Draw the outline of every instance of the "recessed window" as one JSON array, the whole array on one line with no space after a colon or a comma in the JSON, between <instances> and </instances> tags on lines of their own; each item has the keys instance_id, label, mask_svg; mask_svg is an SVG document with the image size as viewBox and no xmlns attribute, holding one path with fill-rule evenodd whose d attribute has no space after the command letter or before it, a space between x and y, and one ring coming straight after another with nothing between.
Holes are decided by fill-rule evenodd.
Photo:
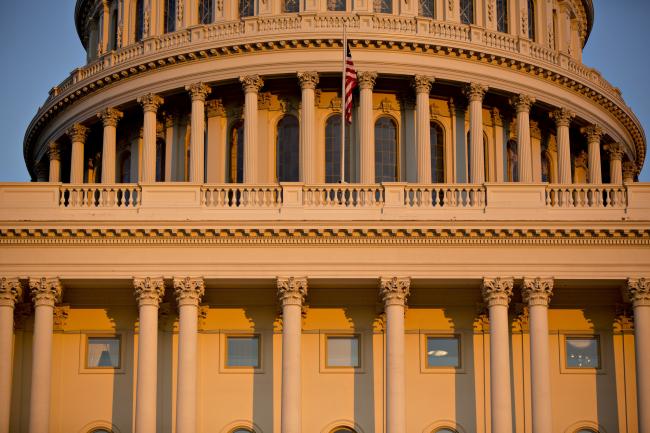
<instances>
[{"instance_id":1,"label":"recessed window","mask_svg":"<svg viewBox=\"0 0 650 433\"><path fill-rule=\"evenodd\" d=\"M456 430L455 430L448 428L444 427L446 428L437 429L434 433L457 433Z\"/></svg>"},{"instance_id":2,"label":"recessed window","mask_svg":"<svg viewBox=\"0 0 650 433\"><path fill-rule=\"evenodd\" d=\"M226 367L234 368L243 367L259 368L260 364L259 336L228 336L226 340Z\"/></svg>"},{"instance_id":3,"label":"recessed window","mask_svg":"<svg viewBox=\"0 0 650 433\"><path fill-rule=\"evenodd\" d=\"M566 337L565 342L566 368L571 368L580 369L584 368L589 369L595 369L600 368L599 341L598 337Z\"/></svg>"},{"instance_id":4,"label":"recessed window","mask_svg":"<svg viewBox=\"0 0 650 433\"><path fill-rule=\"evenodd\" d=\"M359 356L359 337L351 335L352 336L328 336L326 341L327 361L327 367L360 367Z\"/></svg>"},{"instance_id":5,"label":"recessed window","mask_svg":"<svg viewBox=\"0 0 650 433\"><path fill-rule=\"evenodd\" d=\"M111 368L115 369L120 368L120 337L87 337L87 345L86 368L94 369L97 368Z\"/></svg>"},{"instance_id":6,"label":"recessed window","mask_svg":"<svg viewBox=\"0 0 650 433\"><path fill-rule=\"evenodd\" d=\"M456 368L460 367L459 346L459 338L454 336L446 337L428 336L426 340L426 350L427 368L448 367Z\"/></svg>"},{"instance_id":7,"label":"recessed window","mask_svg":"<svg viewBox=\"0 0 650 433\"><path fill-rule=\"evenodd\" d=\"M253 431L247 428L236 428L236 429L231 432L233 433L253 433Z\"/></svg>"},{"instance_id":8,"label":"recessed window","mask_svg":"<svg viewBox=\"0 0 650 433\"><path fill-rule=\"evenodd\" d=\"M346 11L346 1L344 0L327 0L327 10L330 11Z\"/></svg>"}]
</instances>

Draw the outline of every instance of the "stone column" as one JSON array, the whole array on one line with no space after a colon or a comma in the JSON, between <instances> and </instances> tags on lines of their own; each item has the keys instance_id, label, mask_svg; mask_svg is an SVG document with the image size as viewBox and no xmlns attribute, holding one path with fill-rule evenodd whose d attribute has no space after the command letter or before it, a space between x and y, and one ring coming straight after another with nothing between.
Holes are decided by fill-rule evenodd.
<instances>
[{"instance_id":1,"label":"stone column","mask_svg":"<svg viewBox=\"0 0 650 433\"><path fill-rule=\"evenodd\" d=\"M631 161L627 161L622 164L623 182L626 183L633 183L637 174L637 168L635 162Z\"/></svg>"},{"instance_id":2,"label":"stone column","mask_svg":"<svg viewBox=\"0 0 650 433\"><path fill-rule=\"evenodd\" d=\"M317 182L317 174L318 170L317 163L321 162L316 157L316 137L315 114L315 89L319 82L319 77L317 72L298 72L297 76L300 82L302 96L300 130L300 180L307 184L313 184Z\"/></svg>"},{"instance_id":3,"label":"stone column","mask_svg":"<svg viewBox=\"0 0 650 433\"><path fill-rule=\"evenodd\" d=\"M518 174L519 182L525 183L529 183L533 182L533 176L532 149L530 125L530 109L535 102L535 98L522 94L515 96L510 102L516 108L517 124L517 146L518 168Z\"/></svg>"},{"instance_id":4,"label":"stone column","mask_svg":"<svg viewBox=\"0 0 650 433\"><path fill-rule=\"evenodd\" d=\"M62 290L59 278L29 279L29 285L32 299L35 306L35 315L32 348L32 364L29 433L48 433L50 429L50 406L53 320L54 307L56 302L60 301Z\"/></svg>"},{"instance_id":5,"label":"stone column","mask_svg":"<svg viewBox=\"0 0 650 433\"><path fill-rule=\"evenodd\" d=\"M205 132L205 102L206 98L211 92L211 88L203 83L195 83L184 88L190 93L192 102L191 121L190 150L190 172L189 176L190 182L199 183L204 183L204 177Z\"/></svg>"},{"instance_id":6,"label":"stone column","mask_svg":"<svg viewBox=\"0 0 650 433\"><path fill-rule=\"evenodd\" d=\"M179 308L178 364L177 371L176 418L176 433L196 433L197 415L197 345L198 310L199 303L204 293L204 280L200 278L187 278L175 278L173 282L177 301Z\"/></svg>"},{"instance_id":7,"label":"stone column","mask_svg":"<svg viewBox=\"0 0 650 433\"><path fill-rule=\"evenodd\" d=\"M13 340L14 318L14 309L16 302L22 297L22 287L18 278L8 278L2 277L0 280L0 433L9 433L9 427L11 403L11 393L13 366Z\"/></svg>"},{"instance_id":8,"label":"stone column","mask_svg":"<svg viewBox=\"0 0 650 433\"><path fill-rule=\"evenodd\" d=\"M622 168L622 160L624 153L622 144L618 143L610 143L607 147L608 152L610 157L610 183L613 184L619 185L623 183Z\"/></svg>"},{"instance_id":9,"label":"stone column","mask_svg":"<svg viewBox=\"0 0 650 433\"><path fill-rule=\"evenodd\" d=\"M637 406L638 428L639 433L650 433L650 371L648 367L650 364L650 279L646 278L633 279L631 278L627 280L626 297L632 303L634 311L634 326L635 348L637 393Z\"/></svg>"},{"instance_id":10,"label":"stone column","mask_svg":"<svg viewBox=\"0 0 650 433\"><path fill-rule=\"evenodd\" d=\"M360 182L363 184L372 184L376 182L375 169L375 153L373 111L373 90L377 76L377 72L358 72L357 77L360 91L359 110L359 127L360 149ZM345 106L341 108L345 111Z\"/></svg>"},{"instance_id":11,"label":"stone column","mask_svg":"<svg viewBox=\"0 0 650 433\"><path fill-rule=\"evenodd\" d=\"M116 109L112 108L108 108L96 115L102 120L103 126L102 170L101 175L103 184L114 184L116 181L115 175L116 161L116 129L118 121L123 117L123 113Z\"/></svg>"},{"instance_id":12,"label":"stone column","mask_svg":"<svg viewBox=\"0 0 650 433\"><path fill-rule=\"evenodd\" d=\"M164 293L164 283L163 278L146 278L133 278L135 293L139 308L139 320L138 343L136 388L135 433L156 433L157 370L158 309L160 301Z\"/></svg>"},{"instance_id":13,"label":"stone column","mask_svg":"<svg viewBox=\"0 0 650 433\"><path fill-rule=\"evenodd\" d=\"M553 279L531 278L524 278L523 285L523 301L528 304L529 313L531 381L532 421L532 433L552 433L551 392L548 317L548 305L552 295Z\"/></svg>"},{"instance_id":14,"label":"stone column","mask_svg":"<svg viewBox=\"0 0 650 433\"><path fill-rule=\"evenodd\" d=\"M489 309L490 331L490 385L491 407L491 432L512 433L512 404L510 380L510 342L508 312L508 306L512 296L513 278L500 278L490 279L484 278L482 290L483 298Z\"/></svg>"},{"instance_id":15,"label":"stone column","mask_svg":"<svg viewBox=\"0 0 650 433\"><path fill-rule=\"evenodd\" d=\"M307 278L277 278L277 287L279 300L282 308L282 374L281 397L281 433L301 433L301 345L302 323L302 307L307 291Z\"/></svg>"},{"instance_id":16,"label":"stone column","mask_svg":"<svg viewBox=\"0 0 650 433\"><path fill-rule=\"evenodd\" d=\"M386 433L406 433L406 397L404 322L406 300L410 292L410 278L393 278L380 278L380 295L382 299L386 316Z\"/></svg>"},{"instance_id":17,"label":"stone column","mask_svg":"<svg viewBox=\"0 0 650 433\"><path fill-rule=\"evenodd\" d=\"M84 180L84 170L85 164L84 155L84 146L89 130L88 128L80 124L75 124L70 128L68 129L67 133L71 140L72 144L70 178L70 184L81 184Z\"/></svg>"},{"instance_id":18,"label":"stone column","mask_svg":"<svg viewBox=\"0 0 650 433\"><path fill-rule=\"evenodd\" d=\"M48 153L50 162L49 169L49 182L56 183L60 182L60 166L61 152L59 144L55 142L50 142Z\"/></svg>"},{"instance_id":19,"label":"stone column","mask_svg":"<svg viewBox=\"0 0 650 433\"><path fill-rule=\"evenodd\" d=\"M415 89L416 93L416 119L417 173L417 183L428 184L432 182L431 163L430 116L429 95L434 80L432 77L421 75L415 75L412 85Z\"/></svg>"},{"instance_id":20,"label":"stone column","mask_svg":"<svg viewBox=\"0 0 650 433\"><path fill-rule=\"evenodd\" d=\"M480 184L485 183L485 161L483 137L482 103L484 96L488 89L488 87L479 83L470 83L464 88L464 92L468 99L469 103L470 126L469 145L468 152L470 156L470 160L469 183Z\"/></svg>"},{"instance_id":21,"label":"stone column","mask_svg":"<svg viewBox=\"0 0 650 433\"><path fill-rule=\"evenodd\" d=\"M556 124L557 144L558 152L557 150L558 169L559 173L558 178L558 183L563 184L572 184L571 159L570 141L569 128L570 124L575 114L567 109L561 108L551 113L551 117L554 119Z\"/></svg>"},{"instance_id":22,"label":"stone column","mask_svg":"<svg viewBox=\"0 0 650 433\"><path fill-rule=\"evenodd\" d=\"M243 161L244 170L243 177L244 183L251 184L258 182L260 177L257 161L259 155L257 142L258 130L258 93L264 84L263 80L257 75L240 76L240 78L245 94L244 121L244 163Z\"/></svg>"},{"instance_id":23,"label":"stone column","mask_svg":"<svg viewBox=\"0 0 650 433\"><path fill-rule=\"evenodd\" d=\"M588 172L589 182L592 184L601 184L602 182L601 164L600 153L600 142L603 135L602 127L594 124L587 127L582 128L581 131L586 137L588 142Z\"/></svg>"},{"instance_id":24,"label":"stone column","mask_svg":"<svg viewBox=\"0 0 650 433\"><path fill-rule=\"evenodd\" d=\"M164 99L156 94L150 93L140 97L136 100L142 105L144 113L143 126L143 142L141 159L142 161L142 169L140 178L143 183L152 183L156 181L156 156L157 112L158 108L163 104Z\"/></svg>"}]
</instances>

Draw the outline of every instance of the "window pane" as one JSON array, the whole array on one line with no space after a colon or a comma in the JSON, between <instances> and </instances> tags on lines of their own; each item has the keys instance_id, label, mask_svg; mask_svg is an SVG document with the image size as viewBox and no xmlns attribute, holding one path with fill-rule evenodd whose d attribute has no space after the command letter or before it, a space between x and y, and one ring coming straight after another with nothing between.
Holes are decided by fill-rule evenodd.
<instances>
[{"instance_id":1,"label":"window pane","mask_svg":"<svg viewBox=\"0 0 650 433\"><path fill-rule=\"evenodd\" d=\"M384 182L393 182L397 181L397 129L395 123L389 118L383 117L378 119L375 125L375 178L377 183Z\"/></svg>"},{"instance_id":2,"label":"window pane","mask_svg":"<svg viewBox=\"0 0 650 433\"><path fill-rule=\"evenodd\" d=\"M239 428L235 430L231 433L252 433L252 431L248 429L244 428Z\"/></svg>"},{"instance_id":3,"label":"window pane","mask_svg":"<svg viewBox=\"0 0 650 433\"><path fill-rule=\"evenodd\" d=\"M278 123L277 130L277 177L279 182L295 182L299 181L299 127L297 118L294 116L286 116Z\"/></svg>"},{"instance_id":4,"label":"window pane","mask_svg":"<svg viewBox=\"0 0 650 433\"><path fill-rule=\"evenodd\" d=\"M536 22L535 13L535 5L534 0L528 0L528 33L529 39L533 40L534 42L535 38L535 20Z\"/></svg>"},{"instance_id":5,"label":"window pane","mask_svg":"<svg viewBox=\"0 0 650 433\"><path fill-rule=\"evenodd\" d=\"M284 0L283 3L283 12L286 13L292 13L299 12L299 4L298 0Z\"/></svg>"},{"instance_id":6,"label":"window pane","mask_svg":"<svg viewBox=\"0 0 650 433\"><path fill-rule=\"evenodd\" d=\"M431 157L431 170L432 182L437 183L444 183L444 140L442 128L436 123L430 123L430 135Z\"/></svg>"},{"instance_id":7,"label":"window pane","mask_svg":"<svg viewBox=\"0 0 650 433\"><path fill-rule=\"evenodd\" d=\"M474 24L474 4L473 0L461 0L460 7L460 16L462 24Z\"/></svg>"},{"instance_id":8,"label":"window pane","mask_svg":"<svg viewBox=\"0 0 650 433\"><path fill-rule=\"evenodd\" d=\"M419 15L424 17L433 18L434 18L434 14L435 6L434 0L419 0Z\"/></svg>"},{"instance_id":9,"label":"window pane","mask_svg":"<svg viewBox=\"0 0 650 433\"><path fill-rule=\"evenodd\" d=\"M446 428L442 428L435 431L435 433L456 433L456 431L451 429Z\"/></svg>"},{"instance_id":10,"label":"window pane","mask_svg":"<svg viewBox=\"0 0 650 433\"><path fill-rule=\"evenodd\" d=\"M336 183L340 182L341 150L341 115L333 115L328 120L326 124L325 135L326 157L326 183ZM350 136L350 131L351 127L349 124L345 131L346 135L346 150L349 150ZM345 173L346 181L349 181L349 172L350 164L346 162ZM346 159L348 158L348 154L346 154Z\"/></svg>"},{"instance_id":11,"label":"window pane","mask_svg":"<svg viewBox=\"0 0 650 433\"><path fill-rule=\"evenodd\" d=\"M239 7L240 17L244 17L253 16L254 14L254 5L253 0L239 0Z\"/></svg>"},{"instance_id":12,"label":"window pane","mask_svg":"<svg viewBox=\"0 0 650 433\"><path fill-rule=\"evenodd\" d=\"M199 19L201 24L207 24L212 23L213 19L213 0L200 0L199 5Z\"/></svg>"},{"instance_id":13,"label":"window pane","mask_svg":"<svg viewBox=\"0 0 650 433\"><path fill-rule=\"evenodd\" d=\"M255 336L248 337L227 337L227 353L226 366L231 367L259 367L259 337Z\"/></svg>"},{"instance_id":14,"label":"window pane","mask_svg":"<svg viewBox=\"0 0 650 433\"><path fill-rule=\"evenodd\" d=\"M497 0L497 30L501 32L508 32L508 23L507 4L507 0Z\"/></svg>"},{"instance_id":15,"label":"window pane","mask_svg":"<svg viewBox=\"0 0 650 433\"><path fill-rule=\"evenodd\" d=\"M327 7L328 11L346 11L346 1L344 0L327 0Z\"/></svg>"},{"instance_id":16,"label":"window pane","mask_svg":"<svg viewBox=\"0 0 650 433\"><path fill-rule=\"evenodd\" d=\"M358 337L354 336L347 337L343 336L338 336L334 337L327 337L327 367L359 367L359 342Z\"/></svg>"},{"instance_id":17,"label":"window pane","mask_svg":"<svg viewBox=\"0 0 650 433\"><path fill-rule=\"evenodd\" d=\"M392 0L374 0L373 7L374 8L374 12L379 13L392 13Z\"/></svg>"},{"instance_id":18,"label":"window pane","mask_svg":"<svg viewBox=\"0 0 650 433\"><path fill-rule=\"evenodd\" d=\"M566 364L567 368L600 368L599 357L599 340L595 337L567 337L565 342L566 360Z\"/></svg>"},{"instance_id":19,"label":"window pane","mask_svg":"<svg viewBox=\"0 0 650 433\"><path fill-rule=\"evenodd\" d=\"M88 337L87 342L87 368L119 368L120 364L120 339L116 337Z\"/></svg>"},{"instance_id":20,"label":"window pane","mask_svg":"<svg viewBox=\"0 0 650 433\"><path fill-rule=\"evenodd\" d=\"M165 32L171 32L175 31L176 15L176 0L166 0L165 3L164 16L164 20Z\"/></svg>"},{"instance_id":21,"label":"window pane","mask_svg":"<svg viewBox=\"0 0 650 433\"><path fill-rule=\"evenodd\" d=\"M136 41L141 41L143 37L144 25L144 0L136 0L136 20L135 37Z\"/></svg>"},{"instance_id":22,"label":"window pane","mask_svg":"<svg viewBox=\"0 0 650 433\"><path fill-rule=\"evenodd\" d=\"M459 340L455 337L427 337L427 367L459 367Z\"/></svg>"}]
</instances>

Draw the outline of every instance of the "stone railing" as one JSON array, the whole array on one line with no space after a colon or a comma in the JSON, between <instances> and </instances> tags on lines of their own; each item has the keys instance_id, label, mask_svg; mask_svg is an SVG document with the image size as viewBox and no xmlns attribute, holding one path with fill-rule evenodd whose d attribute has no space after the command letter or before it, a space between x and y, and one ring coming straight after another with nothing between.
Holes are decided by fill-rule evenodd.
<instances>
[{"instance_id":1,"label":"stone railing","mask_svg":"<svg viewBox=\"0 0 650 433\"><path fill-rule=\"evenodd\" d=\"M303 187L302 197L304 205L311 208L373 208L381 206L384 200L383 189L380 185L344 184L326 184L322 185L307 185Z\"/></svg>"},{"instance_id":2,"label":"stone railing","mask_svg":"<svg viewBox=\"0 0 650 433\"><path fill-rule=\"evenodd\" d=\"M455 184L446 185L440 184L435 184L431 185L409 185L405 186L404 203L405 207L418 208L441 208L445 207L458 208L483 208L485 205L485 190L484 186Z\"/></svg>"},{"instance_id":3,"label":"stone railing","mask_svg":"<svg viewBox=\"0 0 650 433\"><path fill-rule=\"evenodd\" d=\"M100 208L115 209L134 208L140 206L141 191L140 186L133 184L105 185L98 184L83 184L79 185L62 185L59 192L59 206L66 208Z\"/></svg>"},{"instance_id":4,"label":"stone railing","mask_svg":"<svg viewBox=\"0 0 650 433\"><path fill-rule=\"evenodd\" d=\"M546 192L546 203L548 207L557 208L576 208L580 209L589 208L615 208L622 209L627 206L627 192L625 186L595 185L548 185Z\"/></svg>"},{"instance_id":5,"label":"stone railing","mask_svg":"<svg viewBox=\"0 0 650 433\"><path fill-rule=\"evenodd\" d=\"M280 186L276 185L252 185L230 184L223 184L221 185L204 185L201 189L201 204L206 207L211 208L219 208L223 209L232 208L253 208L262 209L277 208L281 206L282 202L282 190Z\"/></svg>"}]
</instances>

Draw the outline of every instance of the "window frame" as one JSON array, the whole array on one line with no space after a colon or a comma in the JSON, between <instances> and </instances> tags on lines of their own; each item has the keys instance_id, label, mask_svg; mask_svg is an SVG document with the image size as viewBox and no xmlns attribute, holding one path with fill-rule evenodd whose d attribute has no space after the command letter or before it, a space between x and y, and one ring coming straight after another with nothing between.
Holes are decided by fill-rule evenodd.
<instances>
[{"instance_id":1,"label":"window frame","mask_svg":"<svg viewBox=\"0 0 650 433\"><path fill-rule=\"evenodd\" d=\"M446 174L446 131L443 124L437 120L431 119L429 122L430 133L433 126L436 125L439 129L441 133L440 137L442 140L441 144L436 142L436 147L441 147L442 151L440 157L442 164L442 178L440 182L438 182L438 178L435 177L434 168L433 164L434 160L433 156L432 135L430 135L430 141L429 145L430 149L430 154L431 162L430 160L431 172L431 183L440 184L445 184Z\"/></svg>"},{"instance_id":2,"label":"window frame","mask_svg":"<svg viewBox=\"0 0 650 433\"><path fill-rule=\"evenodd\" d=\"M460 23L466 25L476 25L476 4L474 0L460 0L459 7L459 13ZM471 5L470 13L471 11L471 16L469 21L466 21L462 18L464 18L464 14L463 13L465 8L463 6L463 2L466 1L470 3Z\"/></svg>"},{"instance_id":3,"label":"window frame","mask_svg":"<svg viewBox=\"0 0 650 433\"><path fill-rule=\"evenodd\" d=\"M85 332L81 334L79 364L79 374L125 374L125 362L127 358L125 353L127 349L126 340L124 334L115 332ZM89 343L89 339L117 339L119 342L119 361L117 367L89 367L88 363Z\"/></svg>"},{"instance_id":4,"label":"window frame","mask_svg":"<svg viewBox=\"0 0 650 433\"><path fill-rule=\"evenodd\" d=\"M509 19L508 0L496 0L496 15L497 31L504 33L509 33ZM503 22L503 26L501 29L499 25L500 21L504 21ZM501 20L501 15L503 15L503 19ZM499 7L501 3L502 7Z\"/></svg>"},{"instance_id":5,"label":"window frame","mask_svg":"<svg viewBox=\"0 0 650 433\"><path fill-rule=\"evenodd\" d=\"M528 24L527 35L531 42L536 42L537 38L537 27L536 23L537 11L537 2L534 0L527 0L527 8ZM531 10L532 12L532 18L531 15Z\"/></svg>"},{"instance_id":6,"label":"window frame","mask_svg":"<svg viewBox=\"0 0 650 433\"><path fill-rule=\"evenodd\" d=\"M256 16L258 14L256 2L255 0L250 0L252 10L251 14L246 15L242 15L242 8L241 6L243 2L248 1L246 0L238 0L237 3L237 12L239 20L243 19Z\"/></svg>"},{"instance_id":7,"label":"window frame","mask_svg":"<svg viewBox=\"0 0 650 433\"><path fill-rule=\"evenodd\" d=\"M466 374L466 366L470 363L465 358L465 352L464 347L467 342L467 337L464 332L425 331L420 331L420 372L427 374ZM428 347L427 343L429 338L456 338L458 346L458 366L429 366L428 361Z\"/></svg>"},{"instance_id":8,"label":"window frame","mask_svg":"<svg viewBox=\"0 0 650 433\"><path fill-rule=\"evenodd\" d=\"M362 333L358 332L342 330L321 330L319 333L319 350L320 354L319 359L319 372L327 374L346 374L365 373L364 350L365 337ZM328 338L332 337L348 338L352 337L357 339L358 361L358 366L330 366L328 363Z\"/></svg>"},{"instance_id":9,"label":"window frame","mask_svg":"<svg viewBox=\"0 0 650 433\"><path fill-rule=\"evenodd\" d=\"M292 112L288 112L278 117L275 123L275 138L274 142L275 158L275 180L277 183L294 182L301 182L301 170L300 163L301 159L300 152L300 131L301 125L299 117ZM291 118L295 120L296 124L297 138L296 136L297 161L295 161L297 170L297 176L296 180L280 180L280 162L281 162L279 134L280 130L280 124L286 119ZM283 144L287 146L290 144Z\"/></svg>"},{"instance_id":10,"label":"window frame","mask_svg":"<svg viewBox=\"0 0 650 433\"><path fill-rule=\"evenodd\" d=\"M373 162L375 170L375 183L396 182L400 182L401 176L401 163L400 123L392 114L382 113L374 118L373 126L374 140L373 144L374 148L374 160ZM395 180L391 181L378 181L377 178L377 128L377 123L384 118L392 122L395 128Z\"/></svg>"},{"instance_id":11,"label":"window frame","mask_svg":"<svg viewBox=\"0 0 650 433\"><path fill-rule=\"evenodd\" d=\"M197 5L197 14L198 20L200 25L207 25L215 23L215 7L214 0L198 0ZM207 23L202 21L202 7L205 3L209 4L210 19Z\"/></svg>"},{"instance_id":12,"label":"window frame","mask_svg":"<svg viewBox=\"0 0 650 433\"><path fill-rule=\"evenodd\" d=\"M347 0L341 0L345 3L345 8L342 10L330 9L329 6L329 1L327 0L325 2L325 11L329 13L333 12L336 13L341 13L350 12L350 10L349 6L351 2Z\"/></svg>"},{"instance_id":13,"label":"window frame","mask_svg":"<svg viewBox=\"0 0 650 433\"><path fill-rule=\"evenodd\" d=\"M418 0L418 17L432 19L436 19L436 0ZM428 1L431 3L431 16L427 15L422 14L423 8L423 3Z\"/></svg>"},{"instance_id":14,"label":"window frame","mask_svg":"<svg viewBox=\"0 0 650 433\"><path fill-rule=\"evenodd\" d=\"M564 331L559 334L560 370L561 374L595 374L599 375L607 373L606 364L603 354L605 351L603 347L603 339L601 334L597 332ZM597 347L599 362L597 367L569 367L567 364L567 355L566 344L569 339L595 339L597 342Z\"/></svg>"},{"instance_id":15,"label":"window frame","mask_svg":"<svg viewBox=\"0 0 650 433\"><path fill-rule=\"evenodd\" d=\"M222 356L220 356L219 369L220 373L234 373L255 374L264 372L264 362L263 350L264 346L263 341L263 335L258 332L223 332L221 334L220 343ZM228 343L229 338L255 338L258 343L258 366L232 366L228 365Z\"/></svg>"},{"instance_id":16,"label":"window frame","mask_svg":"<svg viewBox=\"0 0 650 433\"><path fill-rule=\"evenodd\" d=\"M135 0L134 5L134 30L133 34L134 38L134 42L138 43L142 41L145 37L144 32L144 15L145 9L144 4L144 0Z\"/></svg>"},{"instance_id":17,"label":"window frame","mask_svg":"<svg viewBox=\"0 0 650 433\"><path fill-rule=\"evenodd\" d=\"M236 184L240 184L244 182L244 149L245 145L244 141L245 125L243 119L236 119L231 122L227 138L227 147L226 151L227 155L226 168L227 168L226 179L226 183ZM239 139L241 135L241 159L242 163L241 170L241 182L238 181L239 175L239 163L240 155L239 157L240 150L238 149ZM233 169L233 147L236 150L234 170ZM234 140L234 134L237 129L239 130L236 143Z\"/></svg>"},{"instance_id":18,"label":"window frame","mask_svg":"<svg viewBox=\"0 0 650 433\"><path fill-rule=\"evenodd\" d=\"M330 369L354 369L356 370L361 368L361 338L359 333L352 334L339 334L341 333L331 334L325 334L325 368ZM355 339L357 342L357 361L356 365L340 365L338 366L329 364L329 349L330 339Z\"/></svg>"}]
</instances>

